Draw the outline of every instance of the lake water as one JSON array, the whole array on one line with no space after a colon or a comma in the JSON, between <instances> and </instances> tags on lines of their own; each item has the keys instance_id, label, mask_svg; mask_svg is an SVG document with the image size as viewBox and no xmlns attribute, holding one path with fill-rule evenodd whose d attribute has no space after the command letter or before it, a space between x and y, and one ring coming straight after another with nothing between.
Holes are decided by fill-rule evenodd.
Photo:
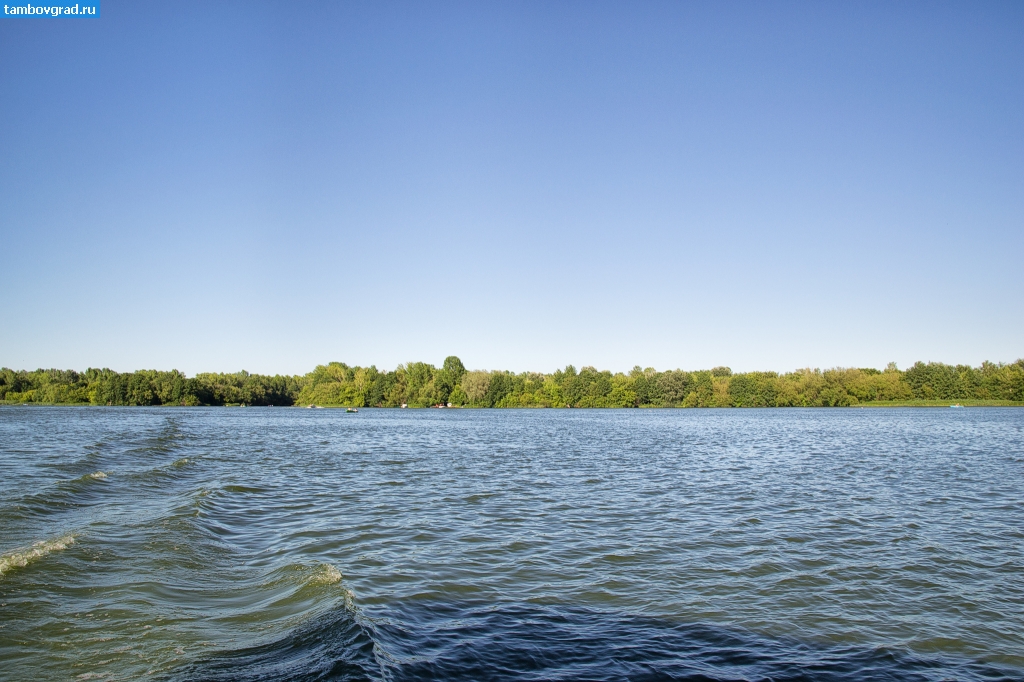
<instances>
[{"instance_id":1,"label":"lake water","mask_svg":"<svg viewBox=\"0 0 1024 682\"><path fill-rule=\"evenodd\" d=\"M0 676L4 680L132 679L205 680L796 679L963 680L1024 679L1024 409L534 410L316 410L273 408L6 408L0 410Z\"/></svg>"}]
</instances>

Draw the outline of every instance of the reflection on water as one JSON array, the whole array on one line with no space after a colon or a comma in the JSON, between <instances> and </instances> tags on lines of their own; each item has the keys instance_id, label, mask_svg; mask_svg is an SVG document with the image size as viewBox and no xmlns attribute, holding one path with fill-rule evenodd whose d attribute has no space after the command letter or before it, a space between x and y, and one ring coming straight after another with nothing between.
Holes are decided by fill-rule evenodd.
<instances>
[{"instance_id":1,"label":"reflection on water","mask_svg":"<svg viewBox=\"0 0 1024 682\"><path fill-rule=\"evenodd\" d=\"M929 410L363 411L190 408L11 408L0 408L0 678L7 679L500 679L1021 679L1024 669L1024 409Z\"/></svg>"}]
</instances>

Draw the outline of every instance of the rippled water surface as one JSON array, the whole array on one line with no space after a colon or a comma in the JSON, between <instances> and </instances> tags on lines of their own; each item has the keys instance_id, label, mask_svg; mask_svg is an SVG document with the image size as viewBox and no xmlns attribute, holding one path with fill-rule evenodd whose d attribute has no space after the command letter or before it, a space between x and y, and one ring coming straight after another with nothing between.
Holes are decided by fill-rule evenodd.
<instances>
[{"instance_id":1,"label":"rippled water surface","mask_svg":"<svg viewBox=\"0 0 1024 682\"><path fill-rule=\"evenodd\" d=\"M0 674L4 680L129 679L209 680L630 679L1024 679L1024 409L941 410L379 410L343 411L270 408L6 408L0 410Z\"/></svg>"}]
</instances>

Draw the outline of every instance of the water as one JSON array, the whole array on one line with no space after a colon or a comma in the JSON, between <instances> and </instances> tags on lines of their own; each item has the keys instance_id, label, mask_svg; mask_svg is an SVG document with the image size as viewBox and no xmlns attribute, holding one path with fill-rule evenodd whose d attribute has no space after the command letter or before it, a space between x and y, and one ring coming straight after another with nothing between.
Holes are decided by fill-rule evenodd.
<instances>
[{"instance_id":1,"label":"water","mask_svg":"<svg viewBox=\"0 0 1024 682\"><path fill-rule=\"evenodd\" d=\"M269 408L0 408L0 679L167 680L802 679L967 680L1024 679L1024 410L372 410L358 412Z\"/></svg>"}]
</instances>

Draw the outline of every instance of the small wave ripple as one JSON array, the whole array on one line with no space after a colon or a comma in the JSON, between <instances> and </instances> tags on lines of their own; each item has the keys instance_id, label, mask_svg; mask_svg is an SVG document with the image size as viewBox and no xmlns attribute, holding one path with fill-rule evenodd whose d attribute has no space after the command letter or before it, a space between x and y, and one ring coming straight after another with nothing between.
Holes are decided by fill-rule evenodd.
<instances>
[{"instance_id":1,"label":"small wave ripple","mask_svg":"<svg viewBox=\"0 0 1024 682\"><path fill-rule=\"evenodd\" d=\"M13 552L0 556L0 579L6 573L15 568L25 567L31 562L44 557L53 552L64 550L75 542L74 535L67 535L51 540L38 541L28 548L20 551Z\"/></svg>"}]
</instances>

